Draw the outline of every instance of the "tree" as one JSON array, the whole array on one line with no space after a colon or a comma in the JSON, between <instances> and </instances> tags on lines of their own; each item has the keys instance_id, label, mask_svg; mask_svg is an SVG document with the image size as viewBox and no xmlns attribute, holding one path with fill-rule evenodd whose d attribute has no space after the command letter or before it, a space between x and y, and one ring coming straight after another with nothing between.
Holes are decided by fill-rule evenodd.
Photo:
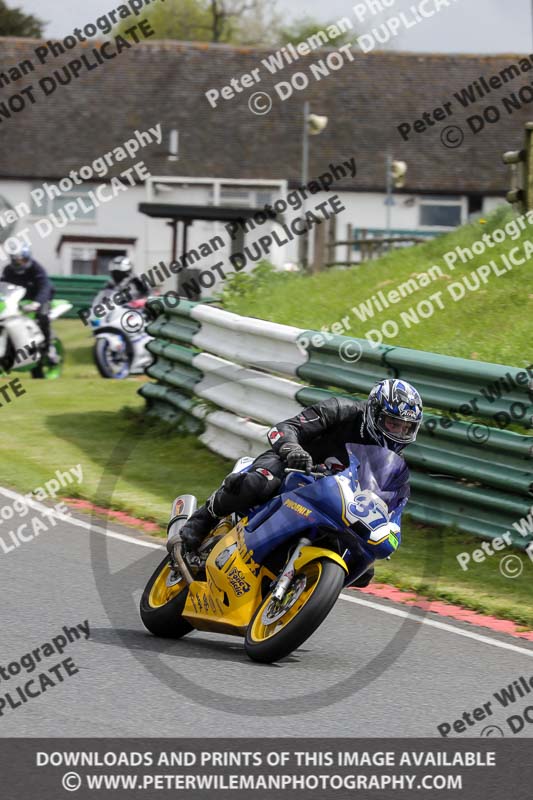
<instances>
[{"instance_id":1,"label":"tree","mask_svg":"<svg viewBox=\"0 0 533 800\"><path fill-rule=\"evenodd\" d=\"M323 31L327 33L329 27L335 23L321 23L308 16L305 16L295 20L287 27L280 26L277 30L277 37L280 44L286 44L291 43L295 45L301 42L305 41ZM332 38L330 42L326 42L324 46L346 44L355 41L356 35L352 30L346 33Z\"/></svg>"},{"instance_id":2,"label":"tree","mask_svg":"<svg viewBox=\"0 0 533 800\"><path fill-rule=\"evenodd\" d=\"M252 46L261 45L278 47L291 42L295 44L306 40L322 31L327 32L329 23L321 23L308 16L299 19L284 28L276 8L276 0L166 0L165 4L148 7L145 13L155 33L154 38L236 44ZM324 37L324 46L333 46L354 41L355 35L352 31L338 36ZM131 21L127 19L120 22L114 32L119 35L131 26Z\"/></svg>"},{"instance_id":3,"label":"tree","mask_svg":"<svg viewBox=\"0 0 533 800\"><path fill-rule=\"evenodd\" d=\"M271 0L168 0L163 6L153 6L147 9L145 14L158 39L174 39L184 41L200 41L241 44L259 44L265 41L268 34L272 29L275 17ZM122 33L132 24L127 20L123 20L113 31L118 34Z\"/></svg>"},{"instance_id":4,"label":"tree","mask_svg":"<svg viewBox=\"0 0 533 800\"><path fill-rule=\"evenodd\" d=\"M41 38L43 35L43 30L45 22L34 16L25 14L20 8L8 8L4 0L0 0L0 36L10 36L36 38Z\"/></svg>"}]
</instances>

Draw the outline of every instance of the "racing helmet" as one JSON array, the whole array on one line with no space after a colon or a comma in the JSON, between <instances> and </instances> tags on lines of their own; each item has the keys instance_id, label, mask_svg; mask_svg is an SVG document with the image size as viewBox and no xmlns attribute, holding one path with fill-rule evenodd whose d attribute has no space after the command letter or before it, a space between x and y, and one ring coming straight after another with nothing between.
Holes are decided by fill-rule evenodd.
<instances>
[{"instance_id":1,"label":"racing helmet","mask_svg":"<svg viewBox=\"0 0 533 800\"><path fill-rule=\"evenodd\" d=\"M20 253L12 256L12 263L17 271L24 271L27 267L31 265L32 257L31 247L26 244L21 247Z\"/></svg>"},{"instance_id":2,"label":"racing helmet","mask_svg":"<svg viewBox=\"0 0 533 800\"><path fill-rule=\"evenodd\" d=\"M124 256L119 256L112 259L109 263L109 271L114 283L117 284L121 283L124 279L132 276L133 272L133 265L130 259Z\"/></svg>"},{"instance_id":3,"label":"racing helmet","mask_svg":"<svg viewBox=\"0 0 533 800\"><path fill-rule=\"evenodd\" d=\"M421 398L417 390L408 382L398 379L386 379L376 384L370 392L365 413L365 423L370 434L381 445L395 452L399 452L407 445L415 441L422 421L423 411L423 406Z\"/></svg>"}]
</instances>

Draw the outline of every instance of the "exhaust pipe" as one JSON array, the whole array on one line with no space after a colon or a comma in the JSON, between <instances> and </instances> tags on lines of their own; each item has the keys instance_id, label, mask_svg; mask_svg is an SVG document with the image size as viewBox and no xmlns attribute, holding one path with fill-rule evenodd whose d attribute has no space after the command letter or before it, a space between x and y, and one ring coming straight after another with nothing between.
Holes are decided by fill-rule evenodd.
<instances>
[{"instance_id":1,"label":"exhaust pipe","mask_svg":"<svg viewBox=\"0 0 533 800\"><path fill-rule=\"evenodd\" d=\"M194 580L182 555L182 542L180 533L185 523L197 508L197 500L195 496L191 495L183 495L178 497L173 501L171 516L167 531L167 549L177 564L188 585L190 585Z\"/></svg>"}]
</instances>

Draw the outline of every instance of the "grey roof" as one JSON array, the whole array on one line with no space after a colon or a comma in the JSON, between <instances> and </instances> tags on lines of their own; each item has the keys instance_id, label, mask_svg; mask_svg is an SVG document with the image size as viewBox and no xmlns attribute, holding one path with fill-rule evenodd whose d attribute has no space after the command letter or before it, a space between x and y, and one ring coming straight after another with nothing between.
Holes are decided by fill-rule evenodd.
<instances>
[{"instance_id":1,"label":"grey roof","mask_svg":"<svg viewBox=\"0 0 533 800\"><path fill-rule=\"evenodd\" d=\"M456 112L453 117L404 143L395 128L404 121L412 121L446 101L453 100L453 93L483 75L488 79L522 57L517 55L493 56L449 55L354 51L354 61L320 81L311 80L308 89L281 103L273 89L274 84L326 56L328 51L317 51L272 76L262 67L262 82L212 109L203 94L258 66L269 50L168 41L139 44L46 97L37 91L38 102L7 120L0 117L0 177L57 179L115 148L137 128L146 129L161 122L165 133L162 146L147 147L142 156L152 174L300 180L302 111L304 100L310 100L312 112L329 115L330 123L322 135L311 138L310 176L321 174L330 162L338 163L354 156L359 170L355 181L344 181L343 187L358 190L383 190L385 154L389 149L395 158L405 160L409 166L406 190L434 193L503 193L509 186L509 170L500 162L503 151L522 147L524 123L532 116L528 106L510 115L502 109L502 120L474 136L462 121L489 103L501 107L500 98L531 82L526 73L474 105L473 110ZM38 40L6 38L0 40L0 72L32 56ZM55 59L0 92L0 103L24 86L33 84L79 54L71 50L66 57ZM271 113L259 117L248 110L249 95L258 90L270 92L274 100ZM465 142L456 150L442 146L439 134L447 124L458 124L465 128ZM173 127L180 131L180 158L176 163L167 160L168 133ZM93 44L79 52L89 54Z\"/></svg>"}]
</instances>

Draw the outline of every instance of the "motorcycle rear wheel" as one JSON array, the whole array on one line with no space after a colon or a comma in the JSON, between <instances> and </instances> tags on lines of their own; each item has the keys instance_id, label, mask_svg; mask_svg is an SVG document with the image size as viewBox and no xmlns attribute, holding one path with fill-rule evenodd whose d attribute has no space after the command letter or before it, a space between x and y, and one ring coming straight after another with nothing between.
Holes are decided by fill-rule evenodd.
<instances>
[{"instance_id":1,"label":"motorcycle rear wheel","mask_svg":"<svg viewBox=\"0 0 533 800\"><path fill-rule=\"evenodd\" d=\"M344 584L345 573L341 566L326 558L322 558L308 563L296 574L282 605L277 605L270 592L264 599L254 615L248 627L245 639L245 651L252 660L264 663L272 663L285 657L302 645L318 628L332 609Z\"/></svg>"},{"instance_id":2,"label":"motorcycle rear wheel","mask_svg":"<svg viewBox=\"0 0 533 800\"><path fill-rule=\"evenodd\" d=\"M154 571L145 588L140 603L140 615L143 623L148 630L156 636L164 638L181 638L194 629L182 616L188 592L188 586L184 578L172 586L168 586L168 579L171 573L170 556L167 555Z\"/></svg>"}]
</instances>

